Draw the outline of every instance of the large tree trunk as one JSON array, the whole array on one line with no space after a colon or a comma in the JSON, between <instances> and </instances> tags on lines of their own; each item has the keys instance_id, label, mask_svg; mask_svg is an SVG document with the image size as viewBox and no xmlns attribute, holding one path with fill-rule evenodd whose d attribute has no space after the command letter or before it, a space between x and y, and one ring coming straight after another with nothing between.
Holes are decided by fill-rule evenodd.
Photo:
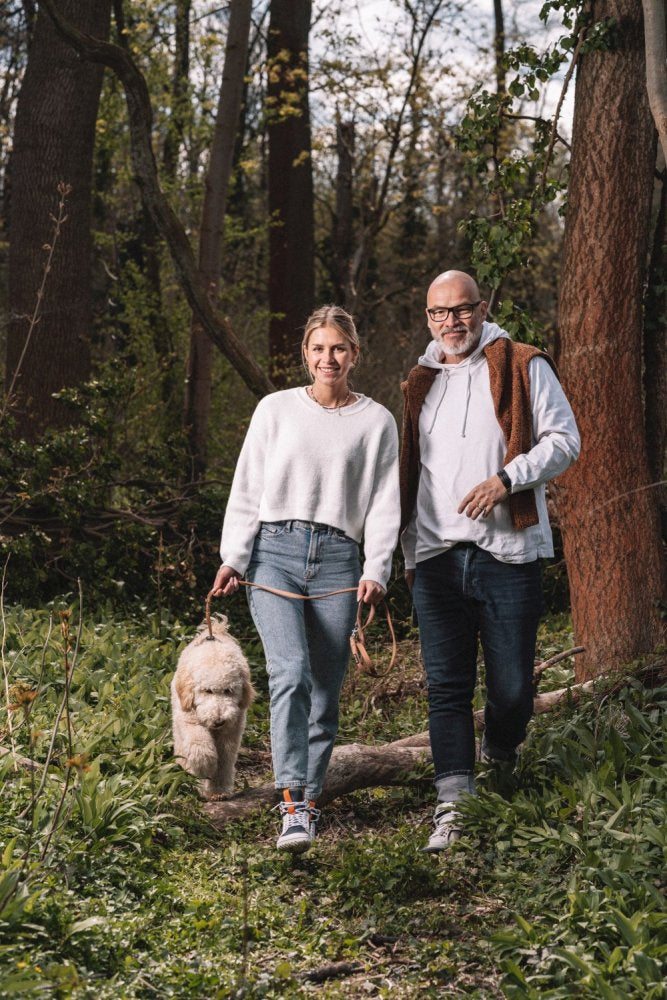
<instances>
[{"instance_id":1,"label":"large tree trunk","mask_svg":"<svg viewBox=\"0 0 667 1000\"><path fill-rule=\"evenodd\" d=\"M314 304L314 222L310 124L308 97L308 41L311 13L311 0L271 0L268 46L268 74L267 97L269 153L268 192L270 223L269 246L269 305L271 314L269 331L270 373L275 384L284 385L298 358L297 346L301 338L302 329Z\"/></svg>"},{"instance_id":2,"label":"large tree trunk","mask_svg":"<svg viewBox=\"0 0 667 1000\"><path fill-rule=\"evenodd\" d=\"M656 491L651 488L645 436L642 391L642 296L647 260L649 219L655 157L655 135L646 93L641 0L596 0L591 6L594 22L613 17L617 23L611 50L591 51L582 56L577 78L571 164L559 310L562 351L560 370L582 432L582 455L560 482L557 499L570 582L575 639L587 649L578 663L578 679L594 676L654 648L662 636L657 605L663 595Z\"/></svg>"},{"instance_id":3,"label":"large tree trunk","mask_svg":"<svg viewBox=\"0 0 667 1000\"><path fill-rule=\"evenodd\" d=\"M227 198L234 157L235 145L243 95L251 16L252 0L232 0L220 94L207 174L200 231L199 266L201 278L213 304L216 300L222 266L222 254ZM184 403L184 423L188 437L190 461L190 475L193 480L200 479L206 470L208 429L211 395L212 343L197 315L193 313Z\"/></svg>"},{"instance_id":4,"label":"large tree trunk","mask_svg":"<svg viewBox=\"0 0 667 1000\"><path fill-rule=\"evenodd\" d=\"M55 30L52 21L40 5L25 75L18 99L11 166L11 194L9 216L9 297L10 319L7 349L6 387L13 386L17 432L34 440L45 427L66 425L69 411L51 395L66 386L79 384L89 376L92 315L91 280L92 239L90 230L92 166L96 119L103 71L101 66L83 62ZM44 245L52 241L58 182L72 186L67 203L68 220L61 236L46 283L39 323L34 327L24 354L29 328L27 317L33 313L45 261ZM109 34L111 0L59 0L58 9L77 27L105 40Z\"/></svg>"},{"instance_id":5,"label":"large tree trunk","mask_svg":"<svg viewBox=\"0 0 667 1000\"><path fill-rule=\"evenodd\" d=\"M667 169L663 169L658 189L658 207L653 234L653 242L645 304L644 357L645 423L650 474L655 482L663 484L656 487L659 503L663 542L667 541L667 488L664 484L667 453L667 341L665 337L665 323L667 315L667 286L665 282L667 235Z\"/></svg>"}]
</instances>

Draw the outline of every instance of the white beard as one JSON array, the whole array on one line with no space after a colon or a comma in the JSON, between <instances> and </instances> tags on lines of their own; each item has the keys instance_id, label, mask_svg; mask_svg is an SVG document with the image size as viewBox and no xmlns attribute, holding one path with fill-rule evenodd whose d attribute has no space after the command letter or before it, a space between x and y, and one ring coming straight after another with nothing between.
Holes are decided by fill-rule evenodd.
<instances>
[{"instance_id":1,"label":"white beard","mask_svg":"<svg viewBox=\"0 0 667 1000\"><path fill-rule=\"evenodd\" d=\"M465 338L456 345L448 346L444 336L440 338L440 342L446 354L450 356L456 356L473 351L477 346L481 338L481 331L471 330L467 330Z\"/></svg>"}]
</instances>

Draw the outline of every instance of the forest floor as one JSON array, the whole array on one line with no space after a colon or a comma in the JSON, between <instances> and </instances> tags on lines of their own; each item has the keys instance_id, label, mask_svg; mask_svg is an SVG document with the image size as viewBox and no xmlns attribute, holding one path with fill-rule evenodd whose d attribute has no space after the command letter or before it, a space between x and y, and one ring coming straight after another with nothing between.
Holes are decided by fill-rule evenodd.
<instances>
[{"instance_id":1,"label":"forest floor","mask_svg":"<svg viewBox=\"0 0 667 1000\"><path fill-rule=\"evenodd\" d=\"M194 781L175 765L170 749L169 682L179 650L193 631L184 625L122 620L78 623L76 607L63 617L56 609L4 609L2 652L5 704L0 721L0 745L14 749L0 760L0 996L48 996L81 998L352 997L598 998L656 1000L664 995L667 918L664 903L665 821L664 660L602 681L591 697L534 719L515 775L480 770L478 797L465 801L465 836L442 856L420 853L429 833L433 796L427 768L408 776L400 788L363 790L337 800L324 811L315 847L299 860L276 853L277 814L266 810L217 832L201 812ZM350 672L344 691L340 742L385 743L426 729L426 701L416 636L401 641L399 661L391 677ZM241 637L259 695L252 707L238 769L239 788L270 781L266 684L261 651L254 639ZM553 618L541 626L538 655L542 660L573 645L566 618ZM572 659L544 673L540 690L561 687L572 679ZM53 746L49 771L15 764L17 756L43 764Z\"/></svg>"}]
</instances>

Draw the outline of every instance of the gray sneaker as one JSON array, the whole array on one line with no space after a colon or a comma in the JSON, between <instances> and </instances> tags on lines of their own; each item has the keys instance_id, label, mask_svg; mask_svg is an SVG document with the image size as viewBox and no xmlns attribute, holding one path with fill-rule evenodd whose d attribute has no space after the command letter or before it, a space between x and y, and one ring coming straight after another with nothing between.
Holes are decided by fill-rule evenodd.
<instances>
[{"instance_id":1,"label":"gray sneaker","mask_svg":"<svg viewBox=\"0 0 667 1000\"><path fill-rule=\"evenodd\" d=\"M278 805L282 818L282 829L276 843L277 849L289 851L295 854L305 853L311 846L316 834L316 823L320 815L320 811L316 809L314 803L302 801L283 801Z\"/></svg>"},{"instance_id":2,"label":"gray sneaker","mask_svg":"<svg viewBox=\"0 0 667 1000\"><path fill-rule=\"evenodd\" d=\"M427 844L421 851L428 853L435 853L445 850L461 837L460 817L457 811L455 802L444 802L438 804L433 817L434 829Z\"/></svg>"}]
</instances>

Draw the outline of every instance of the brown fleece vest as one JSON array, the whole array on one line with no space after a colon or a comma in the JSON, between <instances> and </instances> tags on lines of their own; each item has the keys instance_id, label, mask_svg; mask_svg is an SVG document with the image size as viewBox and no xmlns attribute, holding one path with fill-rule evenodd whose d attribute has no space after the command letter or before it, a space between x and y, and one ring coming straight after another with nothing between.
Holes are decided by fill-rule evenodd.
<instances>
[{"instance_id":1,"label":"brown fleece vest","mask_svg":"<svg viewBox=\"0 0 667 1000\"><path fill-rule=\"evenodd\" d=\"M557 375L555 364L547 354L532 346L502 338L493 342L484 349L489 371L490 387L495 413L506 442L505 465L519 455L528 452L532 445L532 418L528 364L535 357L544 357ZM439 370L416 365L401 386L404 396L403 426L400 465L401 515L401 531L408 525L416 502L420 470L419 418L422 406ZM508 502L514 530L521 530L538 523L538 517L534 489L529 489L510 495Z\"/></svg>"}]
</instances>

